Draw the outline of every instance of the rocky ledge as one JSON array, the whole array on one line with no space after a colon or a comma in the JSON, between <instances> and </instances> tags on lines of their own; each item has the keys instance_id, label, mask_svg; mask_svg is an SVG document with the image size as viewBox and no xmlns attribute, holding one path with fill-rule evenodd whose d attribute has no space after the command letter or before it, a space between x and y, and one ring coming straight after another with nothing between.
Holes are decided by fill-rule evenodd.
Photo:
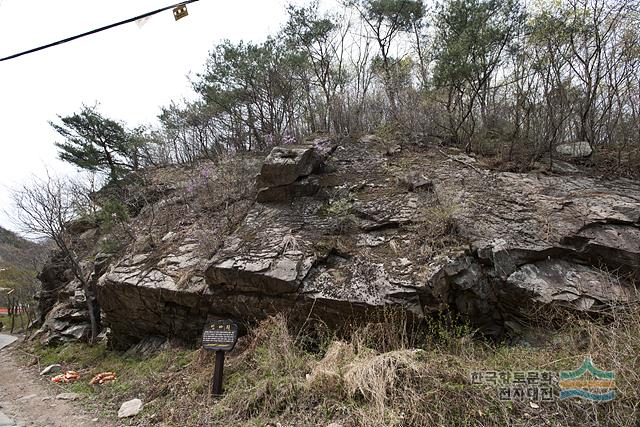
<instances>
[{"instance_id":1,"label":"rocky ledge","mask_svg":"<svg viewBox=\"0 0 640 427\"><path fill-rule=\"evenodd\" d=\"M135 250L111 263L96 281L104 324L110 327L114 346L126 347L149 335L178 337L194 342L208 317L231 317L242 323L284 311L293 322L316 318L335 326L371 315L386 307L395 307L419 318L447 309L463 316L487 334L499 335L525 328L530 310L557 305L580 311L598 311L612 304L627 301L635 296L632 281L640 275L640 183L627 180L608 181L581 176L502 173L486 170L479 160L456 151L392 144L371 137L341 143L323 137L301 145L275 148L264 160L255 188L257 195L237 225L228 231L218 230L214 249L187 224L166 234L160 249ZM223 212L201 212L214 222L221 221Z\"/></svg>"}]
</instances>

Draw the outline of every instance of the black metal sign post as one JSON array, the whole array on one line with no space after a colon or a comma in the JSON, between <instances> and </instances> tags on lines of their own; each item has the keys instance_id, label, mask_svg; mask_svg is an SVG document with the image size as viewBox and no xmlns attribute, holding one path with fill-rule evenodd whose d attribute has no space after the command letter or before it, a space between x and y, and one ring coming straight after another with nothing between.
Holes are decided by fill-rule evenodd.
<instances>
[{"instance_id":1,"label":"black metal sign post","mask_svg":"<svg viewBox=\"0 0 640 427\"><path fill-rule=\"evenodd\" d=\"M216 359L211 389L213 395L221 395L223 391L223 375L225 352L232 350L237 340L238 334L238 328L237 324L230 320L215 320L208 322L204 329L202 339L202 345L205 350L216 351Z\"/></svg>"}]
</instances>

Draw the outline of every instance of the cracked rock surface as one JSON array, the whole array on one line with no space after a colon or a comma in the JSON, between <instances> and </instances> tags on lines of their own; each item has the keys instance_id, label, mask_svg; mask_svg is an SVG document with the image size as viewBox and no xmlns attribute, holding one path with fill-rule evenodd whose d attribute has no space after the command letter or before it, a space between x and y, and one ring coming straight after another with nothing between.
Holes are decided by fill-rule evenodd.
<instances>
[{"instance_id":1,"label":"cracked rock surface","mask_svg":"<svg viewBox=\"0 0 640 427\"><path fill-rule=\"evenodd\" d=\"M339 326L392 306L419 318L444 309L452 309L488 334L499 335L514 329L513 325L526 326L526 315L531 308L559 305L580 311L593 311L632 298L631 278L640 276L640 183L629 180L606 180L569 174L548 175L501 173L485 169L481 161L454 150L446 151L406 144L395 150L378 138L366 137L356 141L333 141L323 137L297 146L275 147L262 163L252 198L236 202L247 208L232 227L217 227L210 235L200 235L196 226L187 222L167 232L158 248L137 249L133 246L96 276L96 286L105 324L111 329L112 344L125 348L150 335L180 338L194 343L207 317L228 317L243 323L283 311L294 322L316 317L331 325ZM213 224L224 223L228 211L211 210L199 213L199 220ZM158 204L169 210L175 194L169 192Z\"/></svg>"}]
</instances>

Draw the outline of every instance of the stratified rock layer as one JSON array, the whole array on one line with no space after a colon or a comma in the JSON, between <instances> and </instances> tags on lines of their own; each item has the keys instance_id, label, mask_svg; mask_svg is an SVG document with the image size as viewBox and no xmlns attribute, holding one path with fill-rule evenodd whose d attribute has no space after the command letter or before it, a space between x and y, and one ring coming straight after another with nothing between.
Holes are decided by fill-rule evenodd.
<instances>
[{"instance_id":1,"label":"stratified rock layer","mask_svg":"<svg viewBox=\"0 0 640 427\"><path fill-rule=\"evenodd\" d=\"M391 151L375 137L337 145L323 138L301 146L277 148L267 157L258 179L258 199L232 233L216 235L221 242L210 257L202 248L209 242L178 229L172 250L132 252L111 265L98 282L99 299L115 345L125 347L148 335L175 336L195 341L207 316L230 317L243 322L283 311L294 321L317 317L336 326L392 305L420 318L443 309L453 309L489 334L502 334L512 326L525 323L526 313L533 307L558 304L577 310L596 310L614 302L627 301L632 294L624 274L638 275L640 268L640 183L626 180L606 181L591 178L490 172L472 158L458 152L445 153L408 145ZM603 270L614 269L620 274L614 279ZM210 221L220 221L214 212Z\"/></svg>"}]
</instances>

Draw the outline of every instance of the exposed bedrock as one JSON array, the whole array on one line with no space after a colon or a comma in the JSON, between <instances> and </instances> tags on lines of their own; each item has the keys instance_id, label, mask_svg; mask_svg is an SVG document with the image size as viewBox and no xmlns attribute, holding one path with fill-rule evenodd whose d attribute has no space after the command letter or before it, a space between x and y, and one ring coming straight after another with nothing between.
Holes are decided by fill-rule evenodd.
<instances>
[{"instance_id":1,"label":"exposed bedrock","mask_svg":"<svg viewBox=\"0 0 640 427\"><path fill-rule=\"evenodd\" d=\"M634 297L629 278L640 271L640 183L627 180L606 181L588 177L500 173L485 170L475 159L453 151L447 155L417 146L390 151L377 138L365 138L360 141L339 143L322 138L304 145L275 148L267 158L257 180L258 198L238 227L220 238L220 245L210 257L201 248L208 242L179 229L174 246L161 253L132 251L112 265L98 281L98 296L115 345L125 347L148 335L175 336L194 341L207 317L229 317L242 321L258 319L283 310L294 320L318 317L335 326L372 311L393 306L419 317L447 308L455 310L490 335L526 326L525 313L533 307L559 305L586 312Z\"/></svg>"},{"instance_id":2,"label":"exposed bedrock","mask_svg":"<svg viewBox=\"0 0 640 427\"><path fill-rule=\"evenodd\" d=\"M287 202L299 197L312 196L320 189L319 180L315 177L310 177L312 173L317 172L326 157L332 152L335 147L333 140L328 138L321 138L299 145L292 145L274 148L264 161L260 173L256 179L257 193L256 201L261 203L270 202Z\"/></svg>"},{"instance_id":3,"label":"exposed bedrock","mask_svg":"<svg viewBox=\"0 0 640 427\"><path fill-rule=\"evenodd\" d=\"M69 267L60 253L54 253L42 270L38 277L42 284L42 288L37 297L39 318L38 323L40 327L34 336L47 344L54 344L71 341L87 340L91 333L89 314L86 302L87 297L80 283L73 275Z\"/></svg>"}]
</instances>

